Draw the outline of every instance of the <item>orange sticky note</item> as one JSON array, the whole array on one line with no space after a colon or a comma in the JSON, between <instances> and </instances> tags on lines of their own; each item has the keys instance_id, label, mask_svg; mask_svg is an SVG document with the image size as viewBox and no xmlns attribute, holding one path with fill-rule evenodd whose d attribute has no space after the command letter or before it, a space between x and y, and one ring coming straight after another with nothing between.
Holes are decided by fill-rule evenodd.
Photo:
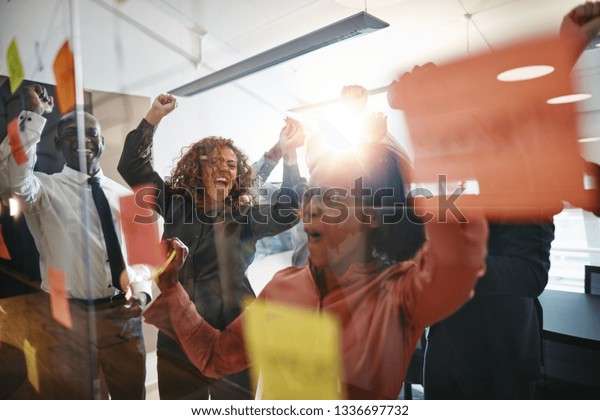
<instances>
[{"instance_id":1,"label":"orange sticky note","mask_svg":"<svg viewBox=\"0 0 600 420\"><path fill-rule=\"evenodd\" d=\"M50 290L50 305L53 318L62 325L69 329L72 329L72 322L69 303L67 295L65 274L62 271L52 267L48 267L48 274Z\"/></svg>"},{"instance_id":2,"label":"orange sticky note","mask_svg":"<svg viewBox=\"0 0 600 420\"><path fill-rule=\"evenodd\" d=\"M8 260L12 260L12 259L9 252L3 237L2 232L2 227L0 224L0 258Z\"/></svg>"},{"instance_id":3,"label":"orange sticky note","mask_svg":"<svg viewBox=\"0 0 600 420\"><path fill-rule=\"evenodd\" d=\"M26 338L23 345L23 351L25 355L27 372L28 374L28 379L31 384L38 393L40 392L40 388L38 371L36 353L36 349L31 345Z\"/></svg>"},{"instance_id":4,"label":"orange sticky note","mask_svg":"<svg viewBox=\"0 0 600 420\"><path fill-rule=\"evenodd\" d=\"M60 49L55 59L53 67L56 81L56 88L55 92L61 114L65 114L74 108L76 103L75 90L74 63L74 59L68 41L65 42Z\"/></svg>"},{"instance_id":5,"label":"orange sticky note","mask_svg":"<svg viewBox=\"0 0 600 420\"><path fill-rule=\"evenodd\" d=\"M135 189L134 194L120 198L121 221L127 249L127 257L129 265L140 264L147 264L154 267L160 266L164 261L166 257L166 250L164 246L160 241L158 226L158 214L152 210L156 199L156 188L152 186L143 186Z\"/></svg>"},{"instance_id":6,"label":"orange sticky note","mask_svg":"<svg viewBox=\"0 0 600 420\"><path fill-rule=\"evenodd\" d=\"M8 133L10 148L16 163L20 165L27 162L28 158L25 152L21 139L19 132L19 125L17 120L15 117L8 125Z\"/></svg>"},{"instance_id":7,"label":"orange sticky note","mask_svg":"<svg viewBox=\"0 0 600 420\"><path fill-rule=\"evenodd\" d=\"M11 92L13 95L19 86L20 86L24 79L24 72L17 44L15 38L13 38L10 43L6 55L6 60Z\"/></svg>"},{"instance_id":8,"label":"orange sticky note","mask_svg":"<svg viewBox=\"0 0 600 420\"><path fill-rule=\"evenodd\" d=\"M437 185L443 177L443 184L474 186L465 191L455 203L459 207L480 209L491 219L526 219L550 215L562 210L562 200L578 203L597 199L585 185L585 166L580 154L574 103L550 104L550 99L576 93L570 78L572 61L569 46L560 39L551 37L508 46L490 53L481 54L440 66L426 65L393 83L388 93L390 106L404 110L415 153L414 182L420 185ZM506 81L507 71L525 68L540 72L538 77L515 81ZM431 200L434 213L440 203L448 203L447 196L440 200ZM450 195L456 190L453 186L445 194Z\"/></svg>"}]
</instances>

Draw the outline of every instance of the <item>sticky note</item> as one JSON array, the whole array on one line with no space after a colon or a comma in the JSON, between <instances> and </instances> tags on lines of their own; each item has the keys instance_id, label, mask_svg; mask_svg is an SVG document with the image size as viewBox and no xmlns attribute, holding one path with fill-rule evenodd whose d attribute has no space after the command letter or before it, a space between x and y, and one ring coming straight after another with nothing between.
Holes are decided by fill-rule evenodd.
<instances>
[{"instance_id":1,"label":"sticky note","mask_svg":"<svg viewBox=\"0 0 600 420\"><path fill-rule=\"evenodd\" d=\"M12 154L15 161L18 165L28 162L28 158L23 146L19 132L19 125L17 120L15 117L8 125L8 132L9 142Z\"/></svg>"},{"instance_id":2,"label":"sticky note","mask_svg":"<svg viewBox=\"0 0 600 420\"><path fill-rule=\"evenodd\" d=\"M74 65L74 59L68 41L65 41L56 56L53 67L56 81L56 86L55 93L61 115L70 111L74 108L76 103L75 88Z\"/></svg>"},{"instance_id":3,"label":"sticky note","mask_svg":"<svg viewBox=\"0 0 600 420\"><path fill-rule=\"evenodd\" d=\"M0 224L0 258L8 260L12 260L4 239L2 233L2 227Z\"/></svg>"},{"instance_id":4,"label":"sticky note","mask_svg":"<svg viewBox=\"0 0 600 420\"><path fill-rule=\"evenodd\" d=\"M259 377L262 384L262 399L343 399L340 386L341 372L340 329L337 319L330 314L282 306L277 304L256 300L244 314L244 334L251 366L251 372L256 382Z\"/></svg>"},{"instance_id":5,"label":"sticky note","mask_svg":"<svg viewBox=\"0 0 600 420\"><path fill-rule=\"evenodd\" d=\"M166 249L160 241L159 235L158 222L159 216L153 209L155 205L156 197L156 188L153 186L140 186L134 190L134 194L120 198L121 223L126 244L127 254L127 260L129 265L140 264L147 264L153 267L159 267L167 257Z\"/></svg>"},{"instance_id":6,"label":"sticky note","mask_svg":"<svg viewBox=\"0 0 600 420\"><path fill-rule=\"evenodd\" d=\"M65 274L60 270L49 266L48 271L48 275L50 290L50 303L52 316L56 321L68 329L72 329L72 322L70 308L67 293Z\"/></svg>"},{"instance_id":7,"label":"sticky note","mask_svg":"<svg viewBox=\"0 0 600 420\"><path fill-rule=\"evenodd\" d=\"M6 55L6 60L8 73L11 92L13 95L19 86L20 86L24 79L24 72L22 62L20 57L19 50L15 38L13 38L10 43Z\"/></svg>"},{"instance_id":8,"label":"sticky note","mask_svg":"<svg viewBox=\"0 0 600 420\"><path fill-rule=\"evenodd\" d=\"M481 209L489 219L521 219L554 214L562 209L562 200L574 203L597 202L597 196L584 189L585 167L579 150L575 107L574 103L550 104L548 100L575 92L570 77L572 62L568 44L558 38L546 37L503 47L491 53L483 53L439 66L425 65L393 83L387 93L391 107L404 110L415 154L413 181L420 185L437 185L442 176L448 185L462 184L470 186L455 203L460 207ZM538 77L506 82L506 71L527 68L538 71L541 64L550 71ZM442 200L432 200L431 211L442 210L455 189L451 188Z\"/></svg>"},{"instance_id":9,"label":"sticky note","mask_svg":"<svg viewBox=\"0 0 600 420\"><path fill-rule=\"evenodd\" d=\"M40 392L40 388L38 371L36 355L36 349L31 345L26 338L23 345L23 351L25 355L27 371L28 375L28 379L31 384L38 393Z\"/></svg>"}]
</instances>

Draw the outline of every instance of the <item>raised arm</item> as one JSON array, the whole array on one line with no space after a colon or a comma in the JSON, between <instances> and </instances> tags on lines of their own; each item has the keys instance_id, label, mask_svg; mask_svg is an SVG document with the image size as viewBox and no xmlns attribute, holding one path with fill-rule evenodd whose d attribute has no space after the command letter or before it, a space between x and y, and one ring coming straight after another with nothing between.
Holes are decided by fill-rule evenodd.
<instances>
[{"instance_id":1,"label":"raised arm","mask_svg":"<svg viewBox=\"0 0 600 420\"><path fill-rule=\"evenodd\" d=\"M254 177L253 182L253 187L255 194L258 194L261 186L268 178L273 170L281 159L282 155L281 148L278 140L268 151L266 151L260 159L252 164L252 169Z\"/></svg>"},{"instance_id":2,"label":"raised arm","mask_svg":"<svg viewBox=\"0 0 600 420\"><path fill-rule=\"evenodd\" d=\"M168 115L172 111L176 108L177 104L176 100L172 95L161 94L154 101L150 109L143 120L139 124L137 128L128 133L118 166L118 171L131 188L145 184L150 184L156 186L159 194L164 193L165 182L154 169L152 165L152 151L154 131L164 116Z\"/></svg>"},{"instance_id":3,"label":"raised arm","mask_svg":"<svg viewBox=\"0 0 600 420\"><path fill-rule=\"evenodd\" d=\"M485 273L485 260L488 236L488 223L483 219L471 217L468 223L445 223L429 222L426 226L428 239L422 250L416 259L416 266L400 284L400 302L404 307L408 322L419 327L426 327L448 316L461 307L472 295L477 279Z\"/></svg>"},{"instance_id":4,"label":"raised arm","mask_svg":"<svg viewBox=\"0 0 600 420\"><path fill-rule=\"evenodd\" d=\"M299 207L300 197L294 192L293 187L302 181L297 164L297 148L304 144L305 136L302 124L297 120L287 117L285 126L281 129L279 143L284 162L282 184L276 199L273 203L256 205L252 207L249 216L249 220L242 234L243 239L250 237L255 240L277 234L290 228L298 222L296 211Z\"/></svg>"},{"instance_id":5,"label":"raised arm","mask_svg":"<svg viewBox=\"0 0 600 420\"><path fill-rule=\"evenodd\" d=\"M560 29L560 36L572 45L571 52L573 65L577 61L589 42L600 32L600 1L587 2L572 9L563 19Z\"/></svg>"},{"instance_id":6,"label":"raised arm","mask_svg":"<svg viewBox=\"0 0 600 420\"><path fill-rule=\"evenodd\" d=\"M36 146L40 139L46 120L42 115L52 112L53 106L53 98L47 94L46 89L39 85L30 85L25 88L25 109L19 115L17 119L17 128L20 139L27 161L20 164L14 158L8 137L4 139L0 145L0 193L3 198L14 194L24 200L26 209L40 199L40 183L33 173L36 157Z\"/></svg>"}]
</instances>

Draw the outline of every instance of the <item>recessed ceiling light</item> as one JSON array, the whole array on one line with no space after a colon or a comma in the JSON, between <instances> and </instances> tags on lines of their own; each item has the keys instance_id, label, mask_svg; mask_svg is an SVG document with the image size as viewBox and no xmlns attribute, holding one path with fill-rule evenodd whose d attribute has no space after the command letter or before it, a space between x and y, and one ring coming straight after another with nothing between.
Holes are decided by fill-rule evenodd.
<instances>
[{"instance_id":1,"label":"recessed ceiling light","mask_svg":"<svg viewBox=\"0 0 600 420\"><path fill-rule=\"evenodd\" d=\"M591 142L600 141L600 137L592 137L588 138L584 138L577 140L581 143L587 143Z\"/></svg>"},{"instance_id":2,"label":"recessed ceiling light","mask_svg":"<svg viewBox=\"0 0 600 420\"><path fill-rule=\"evenodd\" d=\"M562 104L582 101L590 98L593 96L590 94L573 94L569 95L566 95L552 98L547 100L548 105L549 104Z\"/></svg>"},{"instance_id":3,"label":"recessed ceiling light","mask_svg":"<svg viewBox=\"0 0 600 420\"><path fill-rule=\"evenodd\" d=\"M497 79L504 82L508 82L521 81L533 79L545 76L553 72L556 69L552 66L546 65L534 65L528 66L520 67L508 70L501 73L497 75Z\"/></svg>"},{"instance_id":4,"label":"recessed ceiling light","mask_svg":"<svg viewBox=\"0 0 600 420\"><path fill-rule=\"evenodd\" d=\"M398 3L405 1L406 0L367 0L366 5L369 9L383 7ZM365 0L334 0L335 2L347 7L362 9L366 8L365 7Z\"/></svg>"}]
</instances>

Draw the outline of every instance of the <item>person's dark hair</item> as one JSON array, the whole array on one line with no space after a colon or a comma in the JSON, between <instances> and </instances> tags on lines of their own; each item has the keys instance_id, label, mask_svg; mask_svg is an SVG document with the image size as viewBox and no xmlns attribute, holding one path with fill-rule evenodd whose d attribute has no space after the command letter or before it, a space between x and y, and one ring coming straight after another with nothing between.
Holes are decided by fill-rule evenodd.
<instances>
[{"instance_id":1,"label":"person's dark hair","mask_svg":"<svg viewBox=\"0 0 600 420\"><path fill-rule=\"evenodd\" d=\"M408 260L414 257L424 244L426 237L423 224L415 214L412 206L407 200L407 188L400 165L401 161L393 150L383 144L368 144L356 153L357 159L363 170L363 189L371 189L371 194L363 198L364 204L375 208L380 226L375 229L373 236L373 252L375 256L390 264Z\"/></svg>"},{"instance_id":2,"label":"person's dark hair","mask_svg":"<svg viewBox=\"0 0 600 420\"><path fill-rule=\"evenodd\" d=\"M252 170L248 162L248 158L240 149L236 147L231 139L213 136L204 138L182 150L182 155L172 173L168 186L174 194L192 196L197 207L203 208L204 187L202 176L202 166L206 161L202 160L202 156L208 156L213 150L228 147L232 149L238 159L237 168L237 176L225 203L236 209L241 204L249 202L251 198Z\"/></svg>"}]
</instances>

